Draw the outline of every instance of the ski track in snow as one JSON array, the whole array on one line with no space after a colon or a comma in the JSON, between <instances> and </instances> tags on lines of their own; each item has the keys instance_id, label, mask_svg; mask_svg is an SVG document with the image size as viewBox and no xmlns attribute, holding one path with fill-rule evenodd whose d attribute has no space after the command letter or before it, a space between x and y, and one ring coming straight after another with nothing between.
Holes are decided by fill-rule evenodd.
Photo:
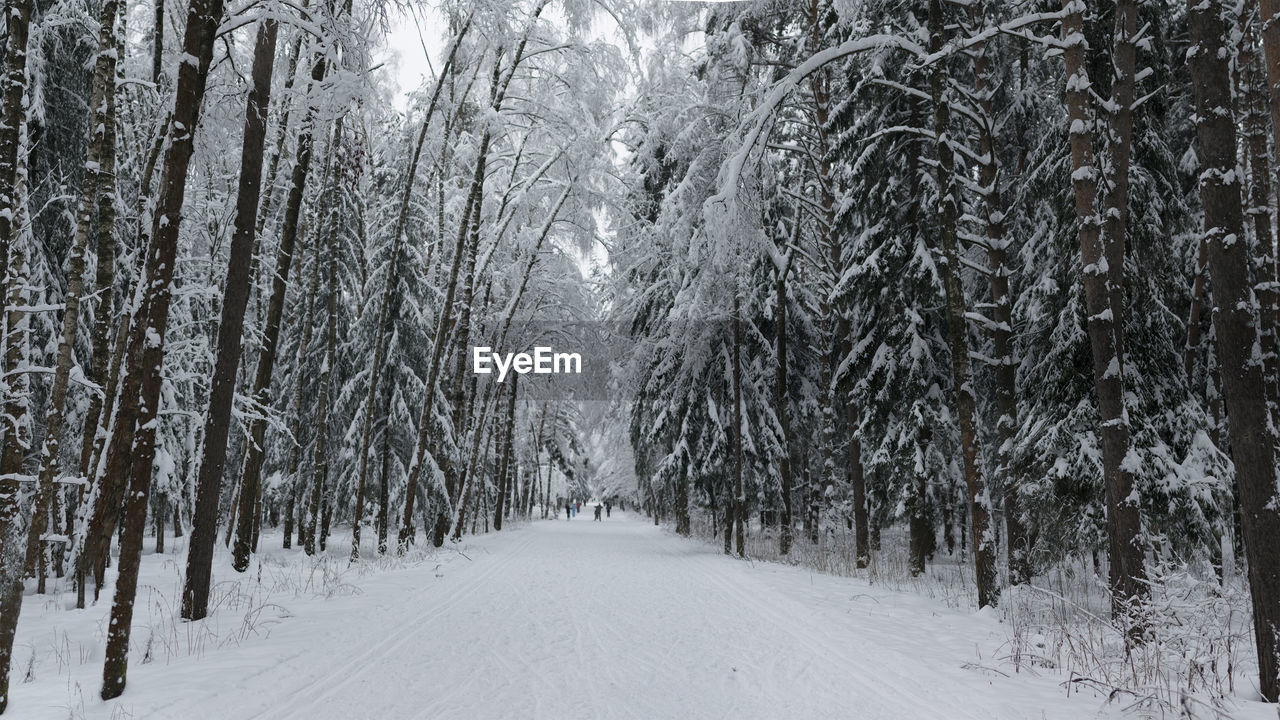
<instances>
[{"instance_id":1,"label":"ski track in snow","mask_svg":"<svg viewBox=\"0 0 1280 720\"><path fill-rule=\"evenodd\" d=\"M304 720L370 718L496 720L597 720L829 718L872 720L931 718L1018 720L1108 717L1116 710L1090 694L1066 697L1056 676L1017 675L994 658L1007 635L992 617L947 609L934 600L798 568L726 558L709 545L668 535L637 516L621 513L598 524L588 516L544 521L464 540L457 553L444 552L422 565L379 572L355 580L359 593L325 599L304 597L283 601L278 624L238 645L209 650L200 659L184 657L130 666L126 695L108 704L95 699L102 657L73 671L73 679L47 672L29 685L14 677L11 717L32 718L98 717ZM36 628L20 629L18 648L78 617L82 626L95 622L30 597ZM66 693L77 682L86 699L69 701ZM969 664L999 669L1012 677L966 668Z\"/></svg>"}]
</instances>

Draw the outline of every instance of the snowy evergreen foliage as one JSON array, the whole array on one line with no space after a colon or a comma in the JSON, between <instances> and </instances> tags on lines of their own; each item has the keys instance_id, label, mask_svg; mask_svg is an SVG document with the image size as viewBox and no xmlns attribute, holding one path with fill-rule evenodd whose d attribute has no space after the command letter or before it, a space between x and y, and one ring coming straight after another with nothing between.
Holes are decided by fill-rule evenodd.
<instances>
[{"instance_id":1,"label":"snowy evergreen foliage","mask_svg":"<svg viewBox=\"0 0 1280 720\"><path fill-rule=\"evenodd\" d=\"M7 705L22 595L65 577L80 609L113 586L102 697L124 692L143 543L185 536L180 615L195 623L211 612L216 542L230 547L234 572L261 571L267 535L320 557L339 534L354 563L431 548L520 519L558 517L572 500L625 503L687 536L707 529L742 558L767 545L779 559L878 577L903 563L910 579L956 565L981 606L1026 603L1040 581L1090 567L1124 652L1171 646L1176 589L1220 584L1223 604L1248 593L1261 696L1279 701L1280 511L1275 469L1280 421L1280 330L1275 201L1280 112L1280 30L1265 21L1279 4L1135 0L1014 3L874 0L755 0L739 3L555 0L316 0L224 6L223 0L6 0L0 57L0 267L4 267L0 396L0 713ZM583 353L587 379L476 373L470 362L479 346L506 353L546 347ZM426 53L417 88L398 88L387 40L422 19L413 54Z\"/></svg>"}]
</instances>

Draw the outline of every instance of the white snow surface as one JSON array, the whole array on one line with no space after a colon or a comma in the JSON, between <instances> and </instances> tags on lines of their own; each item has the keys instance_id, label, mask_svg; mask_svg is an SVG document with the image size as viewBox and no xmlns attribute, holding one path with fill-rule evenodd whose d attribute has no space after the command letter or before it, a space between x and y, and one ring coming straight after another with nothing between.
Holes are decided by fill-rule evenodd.
<instances>
[{"instance_id":1,"label":"white snow surface","mask_svg":"<svg viewBox=\"0 0 1280 720\"><path fill-rule=\"evenodd\" d=\"M675 537L637 516L616 511L610 519L594 523L589 514L536 522L473 538L404 563L368 562L347 570L341 530L321 562L280 548L280 534L264 534L262 561L237 577L220 542L215 562L214 614L200 623L175 622L182 556L145 554L126 693L110 703L98 699L110 586L87 611L74 610L74 593L26 597L15 649L9 718L338 719L720 719L857 718L861 720L932 718L999 720L1111 717L1118 710L1090 692L1067 697L1058 677L1018 674L998 659L1008 635L992 614L956 611L923 597L793 567L728 558L702 542ZM1250 703L1240 717L1272 717L1261 704ZM149 637L152 657L143 663Z\"/></svg>"}]
</instances>

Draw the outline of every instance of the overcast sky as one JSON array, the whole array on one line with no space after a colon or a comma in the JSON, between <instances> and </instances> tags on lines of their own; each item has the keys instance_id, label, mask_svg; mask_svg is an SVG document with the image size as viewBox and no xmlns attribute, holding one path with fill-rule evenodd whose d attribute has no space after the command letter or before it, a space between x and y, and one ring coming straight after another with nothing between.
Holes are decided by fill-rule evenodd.
<instances>
[{"instance_id":1,"label":"overcast sky","mask_svg":"<svg viewBox=\"0 0 1280 720\"><path fill-rule=\"evenodd\" d=\"M375 57L375 62L384 62L391 70L391 76L399 86L396 97L396 108L405 108L405 95L421 85L424 78L431 75L430 68L439 66L445 49L444 34L438 30L441 18L434 10L415 7L412 14L407 11L397 14L393 9L391 19L391 30L386 39L386 46L380 56ZM430 65L426 57L426 52L430 53ZM420 37L419 26L422 30Z\"/></svg>"}]
</instances>

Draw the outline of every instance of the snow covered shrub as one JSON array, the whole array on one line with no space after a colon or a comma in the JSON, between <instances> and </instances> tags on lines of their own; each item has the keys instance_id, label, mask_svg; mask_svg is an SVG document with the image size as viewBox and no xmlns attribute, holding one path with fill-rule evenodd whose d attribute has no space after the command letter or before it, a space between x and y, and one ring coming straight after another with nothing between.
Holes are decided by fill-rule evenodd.
<instances>
[{"instance_id":1,"label":"snow covered shrub","mask_svg":"<svg viewBox=\"0 0 1280 720\"><path fill-rule=\"evenodd\" d=\"M1010 589L1002 598L1002 613L1011 633L1002 660L1019 672L1056 674L1069 694L1086 690L1101 694L1124 711L1142 717L1211 718L1230 717L1238 683L1249 682L1256 674L1250 626L1248 589L1240 577L1230 577L1221 585L1212 577L1205 579L1188 567L1163 567L1152 570L1150 596L1137 611L1143 631L1141 642L1130 642L1121 626L1108 616L1109 597L1105 581L1084 568L1064 566L1034 583Z\"/></svg>"}]
</instances>

